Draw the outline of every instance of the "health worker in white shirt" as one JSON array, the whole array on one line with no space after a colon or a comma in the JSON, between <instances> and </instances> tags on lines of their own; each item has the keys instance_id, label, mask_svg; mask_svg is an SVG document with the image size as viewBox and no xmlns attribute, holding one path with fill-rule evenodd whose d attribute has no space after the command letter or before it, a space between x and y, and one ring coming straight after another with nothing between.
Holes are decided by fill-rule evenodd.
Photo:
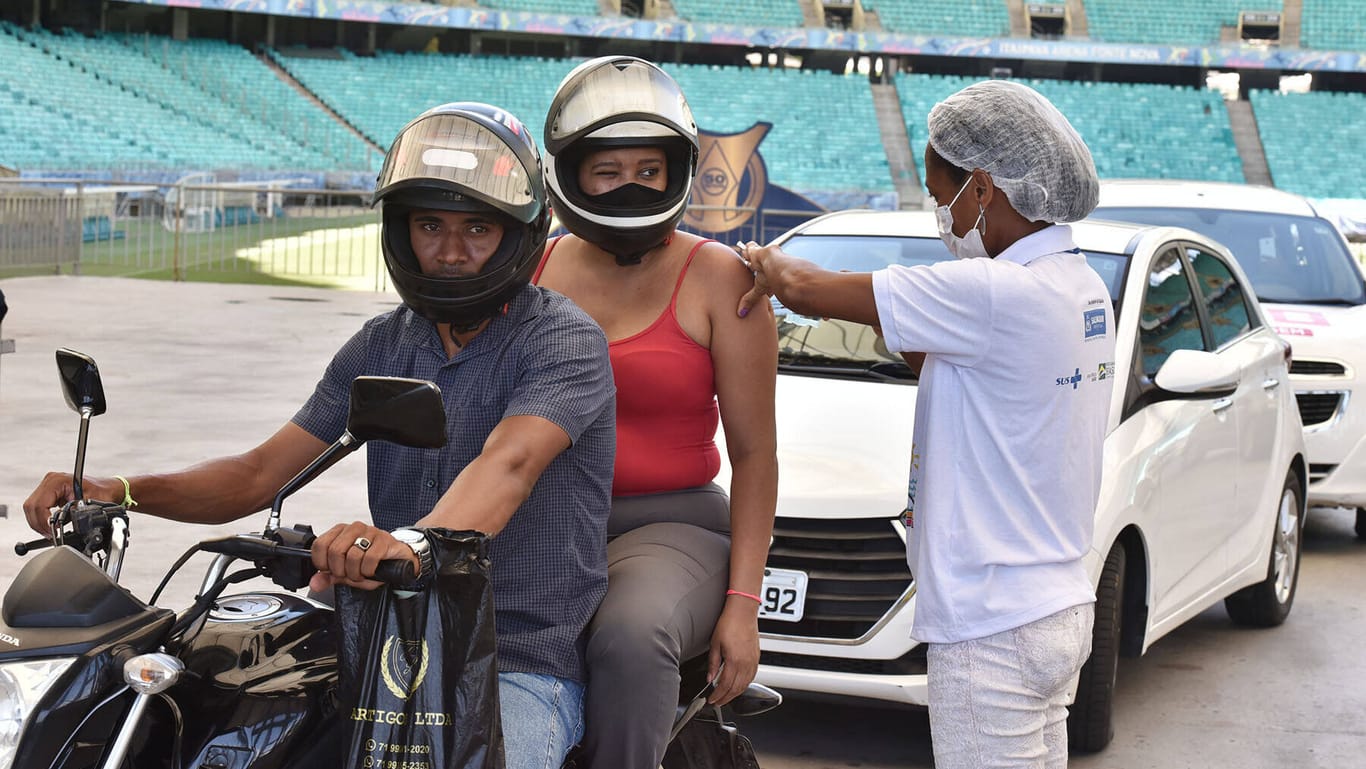
<instances>
[{"instance_id":1,"label":"health worker in white shirt","mask_svg":"<svg viewBox=\"0 0 1366 769\"><path fill-rule=\"evenodd\" d=\"M935 763L939 769L1067 766L1066 706L1071 683L1090 653L1095 592L1082 560L1091 543L1109 401L1115 348L1113 308L1106 287L1073 243L1069 222L1085 218L1097 204L1099 181L1089 149L1064 116L1040 94L1018 82L984 81L967 87L935 106L928 117L929 141L925 154L926 187L937 203L941 237L957 259L918 267L895 266L873 273L838 273L753 243L736 247L755 272L755 287L742 301L741 312L772 294L793 312L878 326L887 345L920 371L907 502L908 563L918 582L913 637L928 644L928 697Z\"/></svg>"}]
</instances>

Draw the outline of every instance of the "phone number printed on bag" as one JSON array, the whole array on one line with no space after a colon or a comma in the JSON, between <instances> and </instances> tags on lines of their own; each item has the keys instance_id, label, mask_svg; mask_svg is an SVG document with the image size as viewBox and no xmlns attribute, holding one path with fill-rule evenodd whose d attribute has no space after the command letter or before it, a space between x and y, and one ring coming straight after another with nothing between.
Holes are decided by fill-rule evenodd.
<instances>
[{"instance_id":1,"label":"phone number printed on bag","mask_svg":"<svg viewBox=\"0 0 1366 769\"><path fill-rule=\"evenodd\" d=\"M367 769L432 769L431 763L426 760L411 759L407 757L397 758L389 758L394 754L415 754L430 755L432 750L430 745L420 744L384 743L371 739L366 741L365 746L366 751L370 753L378 753L378 755L366 755L361 764Z\"/></svg>"},{"instance_id":2,"label":"phone number printed on bag","mask_svg":"<svg viewBox=\"0 0 1366 769\"><path fill-rule=\"evenodd\" d=\"M808 575L803 571L771 568L766 568L760 596L761 600L758 616L763 619L797 622L803 618L808 579Z\"/></svg>"},{"instance_id":3,"label":"phone number printed on bag","mask_svg":"<svg viewBox=\"0 0 1366 769\"><path fill-rule=\"evenodd\" d=\"M377 759L371 756L366 756L362 765L367 769L432 769L432 764L426 761L412 761L397 759Z\"/></svg>"}]
</instances>

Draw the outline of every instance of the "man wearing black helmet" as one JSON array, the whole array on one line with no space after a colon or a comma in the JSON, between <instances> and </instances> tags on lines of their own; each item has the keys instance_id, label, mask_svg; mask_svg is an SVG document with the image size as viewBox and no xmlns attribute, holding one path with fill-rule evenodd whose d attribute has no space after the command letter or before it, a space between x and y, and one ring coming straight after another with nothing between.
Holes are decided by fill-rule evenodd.
<instances>
[{"instance_id":1,"label":"man wearing black helmet","mask_svg":"<svg viewBox=\"0 0 1366 769\"><path fill-rule=\"evenodd\" d=\"M345 426L351 381L362 374L430 379L440 387L447 412L447 445L440 449L414 449L378 441L367 446L369 501L373 522L342 523L319 536L313 548L317 589L336 582L367 588L379 585L368 579L382 559L409 558L421 569L419 526L490 532L501 706L508 768L556 766L582 733L581 701L585 676L580 637L606 590L605 537L615 440L614 393L604 334L588 316L559 294L528 285L546 237L549 217L537 150L522 124L513 116L487 105L458 102L429 110L404 127L389 150L374 195L383 212L382 248L390 276L404 305L372 319L338 351L310 399L280 431L250 452L206 462L178 472L84 481L87 495L99 499L137 498L139 511L183 521L222 523L268 507L275 492L341 434ZM31 526L45 532L48 508L72 495L70 474L50 473L24 504Z\"/></svg>"}]
</instances>

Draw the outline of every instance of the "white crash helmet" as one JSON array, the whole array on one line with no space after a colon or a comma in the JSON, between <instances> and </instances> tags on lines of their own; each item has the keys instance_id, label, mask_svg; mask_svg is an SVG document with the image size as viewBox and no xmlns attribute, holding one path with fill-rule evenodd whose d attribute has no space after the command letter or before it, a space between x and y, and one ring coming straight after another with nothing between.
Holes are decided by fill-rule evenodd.
<instances>
[{"instance_id":1,"label":"white crash helmet","mask_svg":"<svg viewBox=\"0 0 1366 769\"><path fill-rule=\"evenodd\" d=\"M632 264L671 235L686 210L695 176L699 144L697 128L690 109L676 82L655 64L632 56L604 56L584 62L571 71L558 87L547 115L544 133L546 186L554 213L570 232L615 255L621 264ZM595 198L584 194L578 183L579 164L588 153L607 148L651 146L663 148L667 159L667 188L657 199L624 203L610 192Z\"/></svg>"}]
</instances>

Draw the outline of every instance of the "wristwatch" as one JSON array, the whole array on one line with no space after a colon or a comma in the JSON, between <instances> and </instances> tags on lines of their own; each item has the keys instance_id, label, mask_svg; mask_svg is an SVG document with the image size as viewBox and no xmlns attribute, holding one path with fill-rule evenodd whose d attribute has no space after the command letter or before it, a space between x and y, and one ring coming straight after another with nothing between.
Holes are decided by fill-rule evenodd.
<instances>
[{"instance_id":1,"label":"wristwatch","mask_svg":"<svg viewBox=\"0 0 1366 769\"><path fill-rule=\"evenodd\" d=\"M418 557L420 570L415 577L414 587L419 587L430 581L436 570L433 553L425 532L421 529L410 527L403 527L390 532L394 538L410 547L414 553Z\"/></svg>"}]
</instances>

